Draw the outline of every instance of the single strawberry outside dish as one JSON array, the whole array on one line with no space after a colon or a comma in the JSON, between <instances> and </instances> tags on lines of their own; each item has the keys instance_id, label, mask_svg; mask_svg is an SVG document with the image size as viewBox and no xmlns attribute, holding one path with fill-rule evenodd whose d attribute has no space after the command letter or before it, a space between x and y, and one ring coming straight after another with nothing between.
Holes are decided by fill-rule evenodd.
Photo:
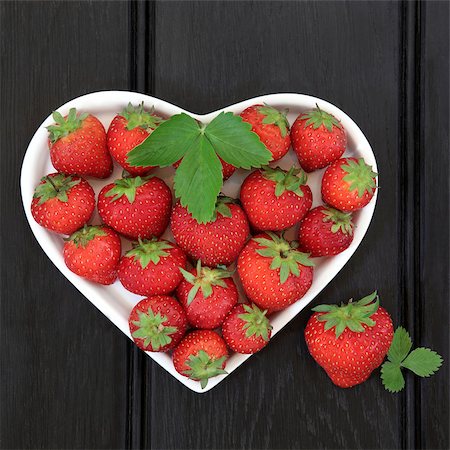
<instances>
[{"instance_id":1,"label":"single strawberry outside dish","mask_svg":"<svg viewBox=\"0 0 450 450\"><path fill-rule=\"evenodd\" d=\"M252 131L258 135L261 141L272 154L272 161L280 160L288 151L291 143L289 132L289 123L286 116L287 111L280 111L268 105L253 105L242 111L240 115L244 121L252 124Z\"/></svg>"},{"instance_id":2,"label":"single strawberry outside dish","mask_svg":"<svg viewBox=\"0 0 450 450\"><path fill-rule=\"evenodd\" d=\"M220 327L228 313L238 301L238 292L235 284L231 277L233 273L221 267L215 268L202 267L199 260L196 268L189 271L181 269L184 278L177 288L176 293L177 297L185 309L189 323L194 327L204 329L214 329Z\"/></svg>"},{"instance_id":3,"label":"single strawberry outside dish","mask_svg":"<svg viewBox=\"0 0 450 450\"><path fill-rule=\"evenodd\" d=\"M293 167L287 172L279 168L265 167L250 174L244 181L241 187L240 198L244 209L253 228L259 231L269 230L274 231L280 231L288 228L298 223L312 206L312 196L311 189L306 184L307 178L304 172L300 169Z\"/></svg>"},{"instance_id":4,"label":"single strawberry outside dish","mask_svg":"<svg viewBox=\"0 0 450 450\"><path fill-rule=\"evenodd\" d=\"M214 267L221 264L226 265L230 264L236 259L244 245L249 234L249 225L245 212L230 198L220 196L217 201L213 221L206 223L198 223L187 210L178 202L174 207L171 218L171 227L176 243L190 256L195 260L201 260L204 265Z\"/></svg>"},{"instance_id":5,"label":"single strawberry outside dish","mask_svg":"<svg viewBox=\"0 0 450 450\"><path fill-rule=\"evenodd\" d=\"M83 176L90 176L98 178L106 178L112 173L113 165L111 157L107 149L106 142L106 135L105 130L102 124L95 116L86 113L78 114L75 108L71 108L67 117L63 117L58 111L53 113L54 124L47 127L49 134L48 142L50 151L51 162L57 171L70 174L75 174Z\"/></svg>"},{"instance_id":6,"label":"single strawberry outside dish","mask_svg":"<svg viewBox=\"0 0 450 450\"><path fill-rule=\"evenodd\" d=\"M331 164L326 170L323 176L321 189L323 201L334 208L338 209L345 212L351 212L362 208L368 204L374 195L376 188L376 181L377 173L373 171L371 166L366 163L363 158L342 158Z\"/></svg>"},{"instance_id":7,"label":"single strawberry outside dish","mask_svg":"<svg viewBox=\"0 0 450 450\"><path fill-rule=\"evenodd\" d=\"M145 177L137 177L119 179L103 187L98 198L98 211L103 221L122 235L132 239L148 239L161 236L164 232L168 225L172 203L172 195L168 186L159 178L151 176Z\"/></svg>"},{"instance_id":8,"label":"single strawberry outside dish","mask_svg":"<svg viewBox=\"0 0 450 450\"><path fill-rule=\"evenodd\" d=\"M105 285L113 284L117 277L117 267L119 262L121 251L121 242L119 236L111 229L105 226L85 226L73 234L65 241L63 252L64 260L67 266L70 270L78 275L95 282Z\"/></svg>"},{"instance_id":9,"label":"single strawberry outside dish","mask_svg":"<svg viewBox=\"0 0 450 450\"><path fill-rule=\"evenodd\" d=\"M161 294L167 294L174 291L183 278L179 268L185 268L187 263L187 258L184 252L175 244L164 240L160 240L154 238L150 240L143 240L139 239L139 242L134 243L133 248L126 253L121 259L118 269L119 280L126 289L136 294L147 296L151 296Z\"/></svg>"},{"instance_id":10,"label":"single strawberry outside dish","mask_svg":"<svg viewBox=\"0 0 450 450\"><path fill-rule=\"evenodd\" d=\"M154 114L154 109L152 108L148 111L144 109L144 102L139 105L134 107L131 103L120 113L115 116L110 125L107 134L107 146L111 155L126 171L132 175L144 175L152 168L151 166L143 167L139 167L131 166L127 161L127 157L129 152L144 141L159 124L163 122L162 118Z\"/></svg>"},{"instance_id":11,"label":"single strawberry outside dish","mask_svg":"<svg viewBox=\"0 0 450 450\"><path fill-rule=\"evenodd\" d=\"M299 247L301 251L309 253L311 257L330 256L335 255L340 253L349 247L353 239L353 233L354 227L351 213L345 213L330 207L324 206L319 206L309 211L300 224L298 237Z\"/></svg>"},{"instance_id":12,"label":"single strawberry outside dish","mask_svg":"<svg viewBox=\"0 0 450 450\"><path fill-rule=\"evenodd\" d=\"M165 295L157 295L142 300L134 306L130 314L128 321L131 335L134 341L139 348L145 351L156 352L165 352L171 350L180 342L187 330L187 321L185 313L182 307L173 297Z\"/></svg>"},{"instance_id":13,"label":"single strawberry outside dish","mask_svg":"<svg viewBox=\"0 0 450 450\"><path fill-rule=\"evenodd\" d=\"M235 306L225 320L222 326L222 333L226 343L232 350L239 353L248 354L256 353L266 346L270 339L272 327L266 315L268 310L261 311L256 304L240 304Z\"/></svg>"},{"instance_id":14,"label":"single strawberry outside dish","mask_svg":"<svg viewBox=\"0 0 450 450\"><path fill-rule=\"evenodd\" d=\"M347 142L346 132L340 122L332 115L323 111L317 106L317 109L300 114L292 126L291 137L293 147L302 168L307 172L311 172L324 167L342 156L346 148Z\"/></svg>"},{"instance_id":15,"label":"single strawberry outside dish","mask_svg":"<svg viewBox=\"0 0 450 450\"><path fill-rule=\"evenodd\" d=\"M58 233L69 235L76 231L89 221L95 208L95 194L92 188L88 182L82 178L77 176L70 176L60 173L53 173L45 176L41 179L40 183L35 189L31 206L31 212L35 221L45 228Z\"/></svg>"},{"instance_id":16,"label":"single strawberry outside dish","mask_svg":"<svg viewBox=\"0 0 450 450\"><path fill-rule=\"evenodd\" d=\"M394 334L392 319L386 310L380 306L376 291L368 296L356 302L351 301L345 305L321 305L313 308L314 313L309 320L305 329L305 338L309 351L318 364L322 366L335 385L345 388L351 387L361 383L368 379L373 370L381 365L390 347Z\"/></svg>"},{"instance_id":17,"label":"single strawberry outside dish","mask_svg":"<svg viewBox=\"0 0 450 450\"><path fill-rule=\"evenodd\" d=\"M258 306L271 312L281 310L299 300L310 288L313 278L313 262L309 259L309 255L298 251L296 241L290 242L272 232L267 232L251 239L244 248L239 256L238 263L238 273L247 297Z\"/></svg>"},{"instance_id":18,"label":"single strawberry outside dish","mask_svg":"<svg viewBox=\"0 0 450 450\"><path fill-rule=\"evenodd\" d=\"M228 356L228 351L225 341L216 332L209 330L197 330L187 334L175 349L173 353L173 361L175 369L181 374L193 380L200 381L201 387L205 388L209 379L218 375L226 373L224 370Z\"/></svg>"}]
</instances>

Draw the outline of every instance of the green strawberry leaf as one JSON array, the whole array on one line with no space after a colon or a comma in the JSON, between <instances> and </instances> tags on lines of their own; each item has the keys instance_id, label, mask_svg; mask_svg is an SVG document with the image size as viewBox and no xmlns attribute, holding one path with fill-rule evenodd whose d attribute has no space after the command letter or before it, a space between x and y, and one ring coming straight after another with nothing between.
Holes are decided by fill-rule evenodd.
<instances>
[{"instance_id":1,"label":"green strawberry leaf","mask_svg":"<svg viewBox=\"0 0 450 450\"><path fill-rule=\"evenodd\" d=\"M398 392L403 389L405 385L405 381L399 365L391 362L386 361L382 366L381 371L381 376L382 382L384 386L388 391L393 392Z\"/></svg>"},{"instance_id":2,"label":"green strawberry leaf","mask_svg":"<svg viewBox=\"0 0 450 450\"><path fill-rule=\"evenodd\" d=\"M398 327L394 334L393 340L390 347L387 355L389 360L394 363L399 364L403 361L410 351L412 346L412 342L408 332L402 327Z\"/></svg>"},{"instance_id":3,"label":"green strawberry leaf","mask_svg":"<svg viewBox=\"0 0 450 450\"><path fill-rule=\"evenodd\" d=\"M420 347L412 351L406 358L402 363L402 366L410 370L420 377L428 377L433 374L441 367L443 360L441 356L435 352L427 348Z\"/></svg>"}]
</instances>

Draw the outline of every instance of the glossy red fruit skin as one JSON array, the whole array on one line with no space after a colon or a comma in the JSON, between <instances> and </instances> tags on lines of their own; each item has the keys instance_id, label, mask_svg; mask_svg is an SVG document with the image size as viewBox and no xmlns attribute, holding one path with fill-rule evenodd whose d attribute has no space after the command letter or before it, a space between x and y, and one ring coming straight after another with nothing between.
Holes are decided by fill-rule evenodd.
<instances>
[{"instance_id":1,"label":"glossy red fruit skin","mask_svg":"<svg viewBox=\"0 0 450 450\"><path fill-rule=\"evenodd\" d=\"M263 177L260 171L256 170L245 179L241 187L240 197L242 205L253 228L258 231L279 231L284 230L298 223L306 214L312 205L312 193L310 188L306 184L301 187L304 194L302 198L293 192L287 190L280 196L276 198L275 191L276 183Z\"/></svg>"},{"instance_id":2,"label":"glossy red fruit skin","mask_svg":"<svg viewBox=\"0 0 450 450\"><path fill-rule=\"evenodd\" d=\"M196 260L201 260L203 265L214 267L220 264L226 265L230 264L238 257L239 253L243 247L249 234L249 226L247 218L242 208L235 204L228 204L232 217L225 217L218 213L216 221L203 224L199 224L183 206L178 202L174 207L171 218L171 227L176 243L191 257Z\"/></svg>"},{"instance_id":3,"label":"glossy red fruit skin","mask_svg":"<svg viewBox=\"0 0 450 450\"><path fill-rule=\"evenodd\" d=\"M84 119L80 128L66 136L59 139L53 144L49 141L50 156L53 165L58 172L83 176L90 176L98 178L106 178L112 173L113 165L112 160L106 145L106 133L102 123L94 116L90 115Z\"/></svg>"},{"instance_id":4,"label":"glossy red fruit skin","mask_svg":"<svg viewBox=\"0 0 450 450\"><path fill-rule=\"evenodd\" d=\"M265 115L259 112L258 108L264 105L252 105L240 113L240 115L244 121L250 123L252 126L252 131L256 133L262 142L272 154L272 161L276 161L285 156L289 149L291 144L291 140L289 132L283 138L279 127L274 124L265 124L261 122L265 119Z\"/></svg>"},{"instance_id":5,"label":"glossy red fruit skin","mask_svg":"<svg viewBox=\"0 0 450 450\"><path fill-rule=\"evenodd\" d=\"M183 277L179 268L186 268L187 258L184 252L177 246L174 243L172 248L165 250L168 256L162 256L158 264L154 265L151 261L144 269L139 261L135 261L134 256L123 256L120 261L118 269L118 277L124 287L131 292L140 295L147 296L151 296L163 294L168 294L174 291L183 279Z\"/></svg>"},{"instance_id":6,"label":"glossy red fruit skin","mask_svg":"<svg viewBox=\"0 0 450 450\"><path fill-rule=\"evenodd\" d=\"M322 211L323 207L319 206L311 210L307 214L300 224L298 235L299 249L303 252L310 253L310 257L330 256L338 254L348 248L353 240L353 234L346 234L339 230L333 234L331 229L333 224L331 221L324 222L325 215Z\"/></svg>"},{"instance_id":7,"label":"glossy red fruit skin","mask_svg":"<svg viewBox=\"0 0 450 450\"><path fill-rule=\"evenodd\" d=\"M133 176L143 175L147 173L153 168L152 166L142 167L135 167L128 164L127 159L128 153L135 147L142 143L151 133L145 129L139 126L131 130L127 130L127 119L120 115L116 115L112 121L107 132L107 146L110 153L114 160L117 161L120 166Z\"/></svg>"},{"instance_id":8,"label":"glossy red fruit skin","mask_svg":"<svg viewBox=\"0 0 450 450\"><path fill-rule=\"evenodd\" d=\"M168 344L159 348L157 352L166 352L177 346L185 334L188 326L187 319L184 311L180 304L173 297L165 295L158 295L143 299L137 303L131 312L128 321L131 335L139 328L132 322L140 320L137 311L148 312L149 307L155 314L159 313L163 316L167 316L167 321L163 323L166 326L172 326L177 328L176 332L170 335L172 341ZM146 348L143 339L132 336L133 340L140 349L146 351L155 351L150 343Z\"/></svg>"},{"instance_id":9,"label":"glossy red fruit skin","mask_svg":"<svg viewBox=\"0 0 450 450\"><path fill-rule=\"evenodd\" d=\"M228 347L234 351L243 354L252 354L258 352L267 345L269 341L264 340L262 336L255 337L255 336L246 337L245 332L247 331L242 327L247 323L237 316L241 315L246 313L246 312L242 304L237 304L231 311L223 323L222 328L222 335ZM271 336L271 330L269 329L268 334L269 340Z\"/></svg>"},{"instance_id":10,"label":"glossy red fruit skin","mask_svg":"<svg viewBox=\"0 0 450 450\"><path fill-rule=\"evenodd\" d=\"M347 142L346 134L344 129L334 125L330 133L323 124L319 128L314 129L312 124L305 127L308 118L302 119L303 112L297 118L292 126L291 135L292 145L301 166L307 172L311 172L325 167L342 156L346 148Z\"/></svg>"},{"instance_id":11,"label":"glossy red fruit skin","mask_svg":"<svg viewBox=\"0 0 450 450\"><path fill-rule=\"evenodd\" d=\"M374 187L371 192L365 191L361 198L360 196L359 198L357 190L350 191L350 184L342 178L349 174L343 170L341 166L346 164L350 160L357 162L357 158L343 158L336 161L327 168L323 176L321 190L323 201L329 205L344 212L351 212L362 208L368 204L372 198L376 190Z\"/></svg>"},{"instance_id":12,"label":"glossy red fruit skin","mask_svg":"<svg viewBox=\"0 0 450 450\"><path fill-rule=\"evenodd\" d=\"M294 303L304 296L312 284L313 276L313 268L308 266L299 265L300 272L300 276L289 275L285 283L280 284L279 269L272 270L270 267L272 259L259 255L256 251L259 247L258 243L251 239L244 248L239 256L237 268L244 290L248 298L252 301L259 307L263 309L267 309L271 312L282 310ZM254 237L268 237L264 233Z\"/></svg>"},{"instance_id":13,"label":"glossy red fruit skin","mask_svg":"<svg viewBox=\"0 0 450 450\"><path fill-rule=\"evenodd\" d=\"M170 219L170 214L172 203L172 195L168 186L160 178L153 177L143 185L137 188L134 202L131 204L125 195L112 202L112 197L107 197L106 193L115 186L113 183L104 186L99 195L98 200L98 210L101 217L104 222L119 233L131 239L147 239L155 236L159 237L163 234L167 227Z\"/></svg>"},{"instance_id":14,"label":"glossy red fruit skin","mask_svg":"<svg viewBox=\"0 0 450 450\"><path fill-rule=\"evenodd\" d=\"M189 370L189 366L185 365L191 355L197 355L200 350L204 351L212 358L217 359L228 356L228 352L225 341L216 332L209 330L196 330L187 334L175 349L173 353L173 361L175 369L181 374L188 377L189 376L182 372ZM226 360L222 365L222 369L226 366Z\"/></svg>"},{"instance_id":15,"label":"glossy red fruit skin","mask_svg":"<svg viewBox=\"0 0 450 450\"><path fill-rule=\"evenodd\" d=\"M238 292L234 282L230 277L223 280L227 286L226 288L219 286L212 286L212 293L209 297L204 298L201 288L188 306L188 296L193 285L184 279L181 282L177 288L176 293L177 297L184 308L186 312L189 323L195 328L208 329L214 329L220 327L229 312L238 301ZM198 272L193 268L190 272L195 275Z\"/></svg>"},{"instance_id":16,"label":"glossy red fruit skin","mask_svg":"<svg viewBox=\"0 0 450 450\"><path fill-rule=\"evenodd\" d=\"M222 169L223 179L224 181L231 177L237 168L228 163L223 160L219 157L219 159L222 165ZM176 162L172 166L177 169L181 162L181 160Z\"/></svg>"},{"instance_id":17,"label":"glossy red fruit skin","mask_svg":"<svg viewBox=\"0 0 450 450\"><path fill-rule=\"evenodd\" d=\"M334 329L324 330L325 323L317 320L321 313L314 313L309 320L305 329L305 339L310 353L320 366L324 369L335 385L343 388L347 388L361 383L368 379L373 370L381 365L388 351L392 341L394 332L392 320L384 308L380 307L370 318L376 322L372 328L362 323L365 331L360 333L353 332L346 328L337 340Z\"/></svg>"},{"instance_id":18,"label":"glossy red fruit skin","mask_svg":"<svg viewBox=\"0 0 450 450\"><path fill-rule=\"evenodd\" d=\"M33 198L31 205L31 212L33 217L37 223L46 228L57 233L68 235L72 234L84 225L90 220L95 208L95 194L89 183L81 177L71 176L74 181L80 179L79 183L71 188L68 192L68 202L63 202L56 198L49 199L44 203L39 205L39 198ZM51 177L57 173L47 175ZM45 183L42 180L40 184Z\"/></svg>"},{"instance_id":19,"label":"glossy red fruit skin","mask_svg":"<svg viewBox=\"0 0 450 450\"><path fill-rule=\"evenodd\" d=\"M68 268L76 274L89 280L100 284L107 285L111 284L117 279L117 267L119 262L121 251L121 242L119 236L114 231L107 227L103 226L102 229L106 234L105 236L97 236L87 243L86 247L77 246L71 241L64 242L63 254L64 260Z\"/></svg>"}]
</instances>

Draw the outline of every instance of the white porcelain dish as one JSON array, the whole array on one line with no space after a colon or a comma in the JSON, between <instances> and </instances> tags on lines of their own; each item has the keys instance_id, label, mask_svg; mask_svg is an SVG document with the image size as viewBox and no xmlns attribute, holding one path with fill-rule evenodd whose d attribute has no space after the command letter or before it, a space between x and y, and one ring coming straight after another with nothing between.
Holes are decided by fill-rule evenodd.
<instances>
[{"instance_id":1,"label":"white porcelain dish","mask_svg":"<svg viewBox=\"0 0 450 450\"><path fill-rule=\"evenodd\" d=\"M377 171L376 160L371 148L363 133L351 118L335 106L321 99L307 95L288 93L266 95L250 99L205 115L194 114L160 99L139 93L123 91L101 91L82 96L62 105L58 110L64 115L73 107L80 111L89 112L98 117L107 129L114 115L122 110L129 102L137 104L143 101L147 107L154 106L157 112L164 116L169 116L182 112L187 112L200 121L207 123L222 110L238 113L250 105L265 103L280 109L289 109L288 118L291 125L299 113L315 107L316 103L324 110L334 115L341 121L347 132L348 138L348 147L344 156L362 157ZM50 114L37 130L29 145L23 161L21 176L21 190L24 209L31 228L37 240L50 259L71 283L127 336L131 339L127 321L131 309L142 298L125 290L117 280L112 286L102 286L88 281L70 272L64 263L62 254L63 240L61 236L48 231L37 224L32 217L30 207L34 190L41 177L54 170L50 160L47 142L47 131L45 127L54 122ZM347 250L336 256L328 258L317 258L312 287L303 298L286 309L272 316L273 336L277 333L318 295L321 290L332 280L351 257L361 242L368 228L374 212L377 194L368 205L353 216L356 227L353 242ZM206 388L201 390L200 383L188 379L175 371L170 355L162 353L154 353L146 352L149 356L188 388L196 392L206 392L224 380L227 375L221 375L210 380ZM239 187L248 172L239 169L224 185L223 192L227 195L234 197L239 196ZM309 175L308 181L313 193L313 206L321 204L320 185L323 169ZM251 355L232 354L227 363L226 369L229 375ZM298 163L292 149L283 159L274 164L286 168ZM159 176L172 186L173 168L156 169ZM93 179L89 179L97 194L106 181ZM121 169L116 165L113 175L107 180L120 179ZM286 235L292 239L295 235L295 228ZM99 223L98 215L93 218L93 223ZM131 246L124 240L125 250ZM170 237L170 231L165 236Z\"/></svg>"}]
</instances>

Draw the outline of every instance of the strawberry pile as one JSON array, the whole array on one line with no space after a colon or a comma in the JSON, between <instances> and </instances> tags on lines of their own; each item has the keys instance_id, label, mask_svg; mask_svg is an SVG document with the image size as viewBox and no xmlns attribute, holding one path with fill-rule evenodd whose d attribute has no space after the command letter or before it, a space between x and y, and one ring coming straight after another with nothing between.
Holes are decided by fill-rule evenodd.
<instances>
[{"instance_id":1,"label":"strawberry pile","mask_svg":"<svg viewBox=\"0 0 450 450\"><path fill-rule=\"evenodd\" d=\"M143 350L153 352L172 351L174 367L178 372L206 386L207 380L224 372L229 351L252 354L266 346L271 336L271 314L286 308L303 297L313 283L315 257L330 257L348 249L353 239L352 214L369 203L376 190L376 174L362 158L343 157L347 144L346 132L337 118L319 108L299 114L291 129L285 113L267 105L252 105L238 116L222 112L209 124L203 126L185 113L162 119L154 110L130 104L111 121L107 133L100 121L91 114L71 109L66 118L56 111L53 115L55 123L48 127L50 157L56 172L44 176L36 188L31 207L33 217L42 227L65 236L64 261L71 271L93 282L105 285L120 282L126 290L143 297L132 309L129 318L130 333L135 343ZM252 169L242 184L239 200L220 195L223 183L237 168ZM325 168L321 185L323 204L312 209L313 198L305 173ZM96 199L88 178L109 178L115 162L124 169L122 178L106 182ZM285 171L272 163L286 155L292 145L300 165ZM158 167L171 167L175 170L174 191L158 175ZM285 239L284 231L296 226L298 240ZM90 224L96 205L102 223ZM169 226L174 238L161 238ZM308 331L308 337L315 334L318 325ZM341 373L341 385L349 382ZM245 297L239 294L241 284Z\"/></svg>"}]
</instances>

